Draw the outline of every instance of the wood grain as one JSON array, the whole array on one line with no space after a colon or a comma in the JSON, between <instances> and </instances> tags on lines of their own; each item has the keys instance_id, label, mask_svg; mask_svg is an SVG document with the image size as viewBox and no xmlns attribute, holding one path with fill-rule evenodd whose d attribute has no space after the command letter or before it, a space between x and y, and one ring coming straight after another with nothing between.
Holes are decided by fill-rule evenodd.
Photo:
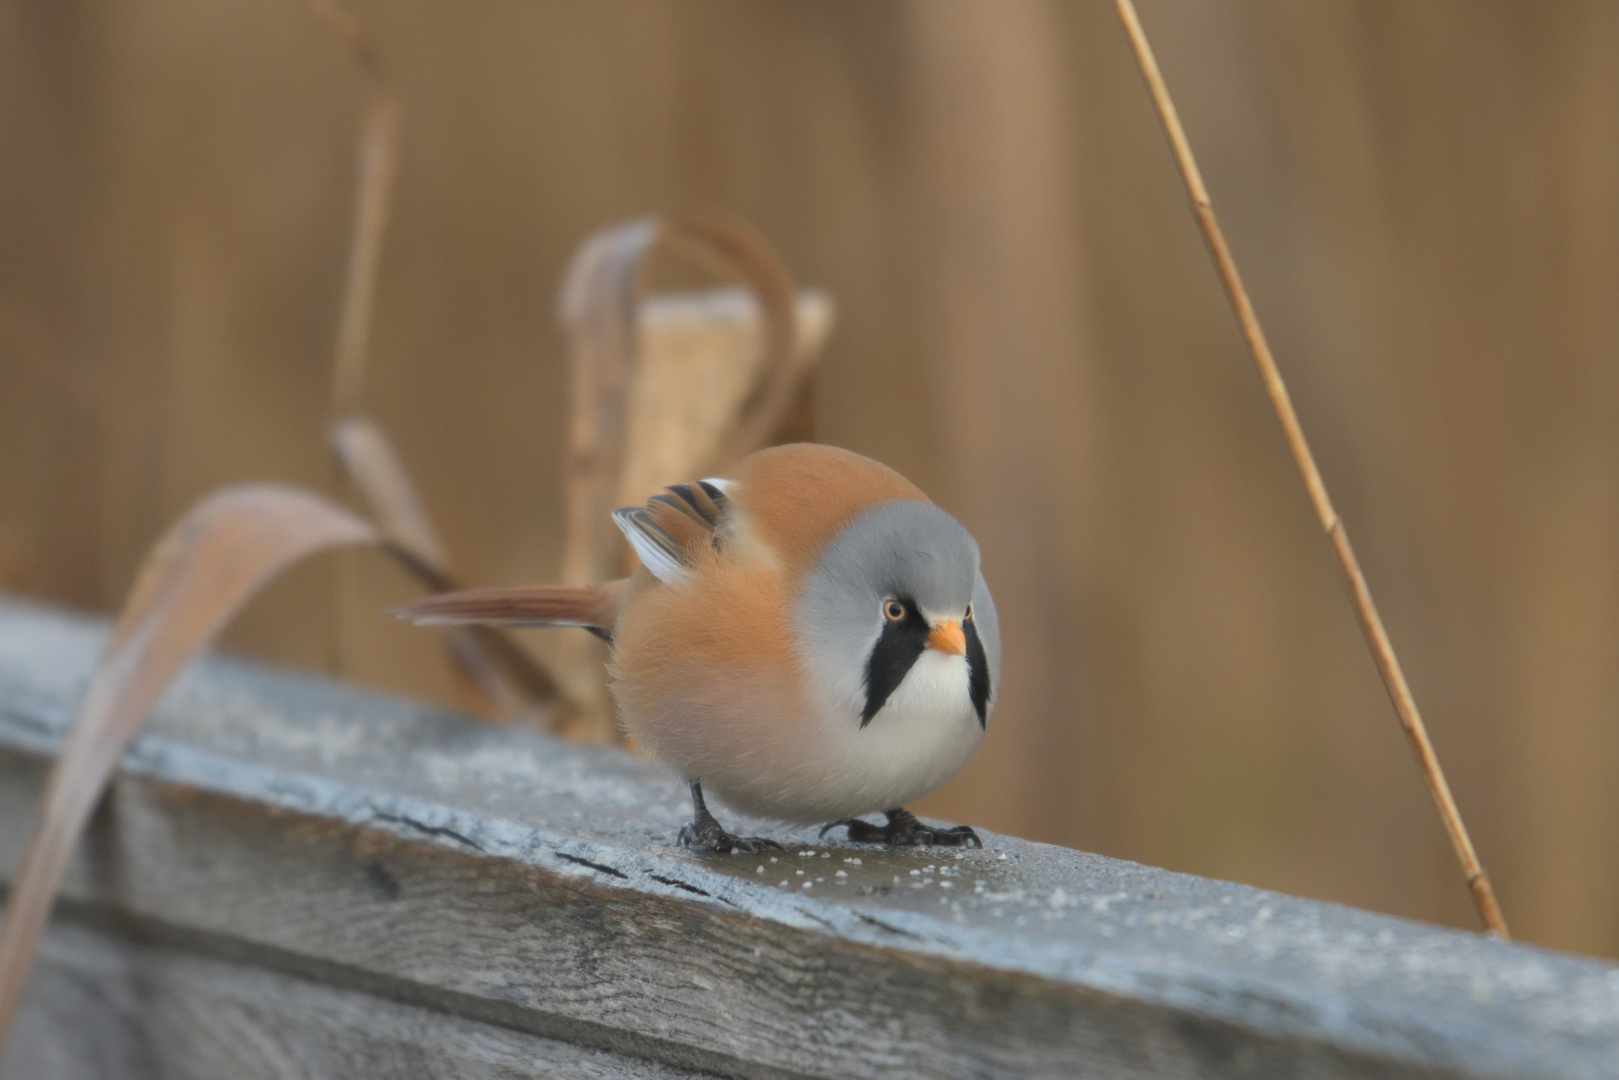
<instances>
[{"instance_id":1,"label":"wood grain","mask_svg":"<svg viewBox=\"0 0 1619 1080\"><path fill-rule=\"evenodd\" d=\"M349 1080L360 1077L408 1077L434 1080L678 1080L699 1074L617 1054L583 1047L362 992L337 989L313 980L152 942L69 923L56 926L43 943L34 989L19 1017L16 1035L0 1065L0 1076L47 1080L166 1080L179 1077L243 1080Z\"/></svg>"},{"instance_id":2,"label":"wood grain","mask_svg":"<svg viewBox=\"0 0 1619 1080\"><path fill-rule=\"evenodd\" d=\"M155 713L66 879L67 921L90 921L332 989L404 1002L434 1013L667 1064L737 1076L918 1077L1025 1075L1596 1076L1619 1054L1619 969L1604 964L990 834L983 852L883 852L779 832L789 850L777 859L692 857L671 844L684 811L682 786L650 764L609 748L588 748L240 663L204 660ZM29 812L70 700L104 633L96 624L40 609L0 607L0 877L18 857L17 821ZM137 1007L128 1024L156 1023Z\"/></svg>"}]
</instances>

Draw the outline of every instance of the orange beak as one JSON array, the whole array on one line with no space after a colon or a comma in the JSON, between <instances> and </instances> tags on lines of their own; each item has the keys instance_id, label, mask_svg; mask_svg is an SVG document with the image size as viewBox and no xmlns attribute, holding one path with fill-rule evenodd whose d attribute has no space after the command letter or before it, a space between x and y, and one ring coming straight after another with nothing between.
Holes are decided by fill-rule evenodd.
<instances>
[{"instance_id":1,"label":"orange beak","mask_svg":"<svg viewBox=\"0 0 1619 1080\"><path fill-rule=\"evenodd\" d=\"M928 647L951 655L966 656L966 641L964 631L957 621L948 619L932 626L927 641Z\"/></svg>"}]
</instances>

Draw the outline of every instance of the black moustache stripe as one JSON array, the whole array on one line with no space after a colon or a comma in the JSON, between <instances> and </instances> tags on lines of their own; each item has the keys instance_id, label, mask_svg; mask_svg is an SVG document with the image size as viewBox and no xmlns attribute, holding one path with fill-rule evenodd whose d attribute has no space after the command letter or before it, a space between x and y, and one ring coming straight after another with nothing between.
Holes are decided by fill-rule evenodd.
<instances>
[{"instance_id":1,"label":"black moustache stripe","mask_svg":"<svg viewBox=\"0 0 1619 1080\"><path fill-rule=\"evenodd\" d=\"M974 622L970 616L964 620L963 626L966 642L966 656L969 666L969 694L983 730L987 723L987 706L991 691L991 680L985 652Z\"/></svg>"},{"instance_id":2,"label":"black moustache stripe","mask_svg":"<svg viewBox=\"0 0 1619 1080\"><path fill-rule=\"evenodd\" d=\"M868 659L866 671L866 703L862 714L861 727L865 727L882 707L910 670L927 645L929 627L914 603L907 598L899 598L907 610L906 617L898 621L884 620L882 632Z\"/></svg>"}]
</instances>

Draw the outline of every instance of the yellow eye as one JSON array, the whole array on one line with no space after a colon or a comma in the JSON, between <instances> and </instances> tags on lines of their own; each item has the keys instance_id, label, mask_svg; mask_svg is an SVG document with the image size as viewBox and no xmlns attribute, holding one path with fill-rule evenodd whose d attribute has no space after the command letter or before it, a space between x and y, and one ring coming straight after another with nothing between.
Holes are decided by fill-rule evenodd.
<instances>
[{"instance_id":1,"label":"yellow eye","mask_svg":"<svg viewBox=\"0 0 1619 1080\"><path fill-rule=\"evenodd\" d=\"M906 616L906 607L901 603L894 600L888 600L884 606L884 614L889 621L896 622L902 621Z\"/></svg>"}]
</instances>

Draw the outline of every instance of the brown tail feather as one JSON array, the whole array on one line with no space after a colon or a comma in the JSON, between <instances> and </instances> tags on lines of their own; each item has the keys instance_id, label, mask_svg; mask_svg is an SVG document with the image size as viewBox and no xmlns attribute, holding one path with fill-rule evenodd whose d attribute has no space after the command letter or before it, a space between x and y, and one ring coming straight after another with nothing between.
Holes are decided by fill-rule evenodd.
<instances>
[{"instance_id":1,"label":"brown tail feather","mask_svg":"<svg viewBox=\"0 0 1619 1080\"><path fill-rule=\"evenodd\" d=\"M394 614L422 625L467 625L583 627L608 638L617 617L622 591L626 581L619 580L593 586L547 585L486 588L435 595L392 609Z\"/></svg>"}]
</instances>

